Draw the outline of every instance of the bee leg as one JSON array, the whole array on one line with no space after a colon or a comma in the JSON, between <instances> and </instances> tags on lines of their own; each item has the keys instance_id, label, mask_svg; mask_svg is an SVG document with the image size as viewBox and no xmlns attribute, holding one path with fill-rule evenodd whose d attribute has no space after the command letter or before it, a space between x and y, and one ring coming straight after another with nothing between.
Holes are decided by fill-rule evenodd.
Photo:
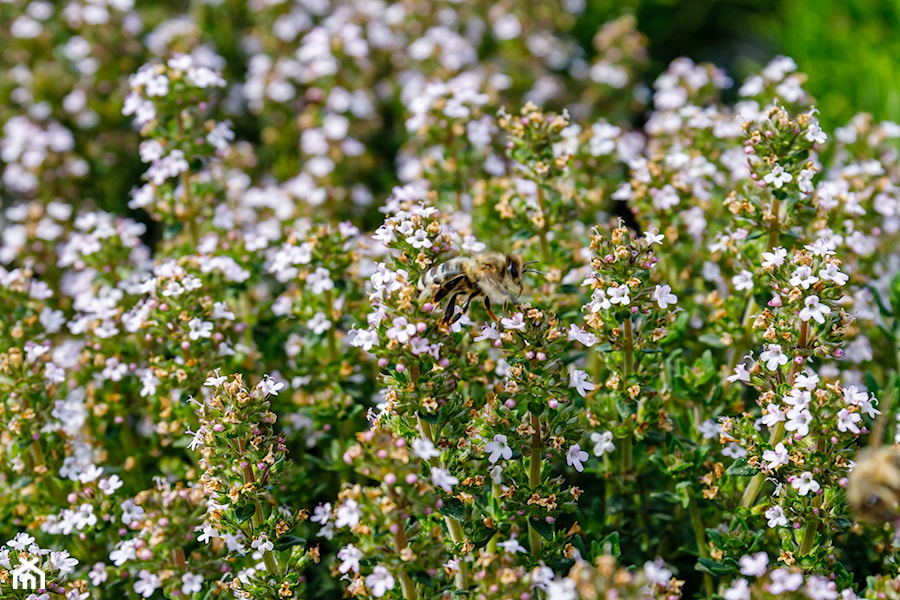
<instances>
[{"instance_id":1,"label":"bee leg","mask_svg":"<svg viewBox=\"0 0 900 600\"><path fill-rule=\"evenodd\" d=\"M484 305L487 312L494 322L498 321L498 317L493 313L492 309L492 305L489 297L485 295L484 300Z\"/></svg>"},{"instance_id":2,"label":"bee leg","mask_svg":"<svg viewBox=\"0 0 900 600\"><path fill-rule=\"evenodd\" d=\"M457 293L453 293L448 303L441 320L444 324L450 325L460 318L461 313L454 318L454 311L456 307L456 302L459 292L455 292Z\"/></svg>"},{"instance_id":3,"label":"bee leg","mask_svg":"<svg viewBox=\"0 0 900 600\"><path fill-rule=\"evenodd\" d=\"M460 312L456 314L451 324L454 323L462 317L462 315L466 313L472 300L481 294L479 291L474 291L467 297L462 307Z\"/></svg>"},{"instance_id":4,"label":"bee leg","mask_svg":"<svg viewBox=\"0 0 900 600\"><path fill-rule=\"evenodd\" d=\"M456 289L462 283L466 276L463 275L449 280L439 287L438 291L434 294L433 301L436 304L440 303L445 297Z\"/></svg>"}]
</instances>

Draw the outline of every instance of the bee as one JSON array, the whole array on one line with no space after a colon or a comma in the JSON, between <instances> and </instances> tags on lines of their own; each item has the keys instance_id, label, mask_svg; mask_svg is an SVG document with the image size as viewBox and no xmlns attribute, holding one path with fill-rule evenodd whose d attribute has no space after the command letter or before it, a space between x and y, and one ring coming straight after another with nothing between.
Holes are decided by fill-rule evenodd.
<instances>
[{"instance_id":1,"label":"bee","mask_svg":"<svg viewBox=\"0 0 900 600\"><path fill-rule=\"evenodd\" d=\"M440 321L447 325L455 323L468 309L470 304L474 299L482 297L485 308L492 319L496 321L497 317L492 310L492 304L518 304L518 297L524 289L522 277L524 272L538 272L525 268L533 262L524 262L522 256L497 252L485 252L469 256L455 257L428 270L419 281L420 301L425 300L430 294L433 302L437 304L449 296L448 304ZM456 312L457 303L462 300L461 312Z\"/></svg>"},{"instance_id":2,"label":"bee","mask_svg":"<svg viewBox=\"0 0 900 600\"><path fill-rule=\"evenodd\" d=\"M860 451L856 465L849 475L847 487L847 496L850 505L860 519L876 523L893 522L900 518L900 447L883 447Z\"/></svg>"}]
</instances>

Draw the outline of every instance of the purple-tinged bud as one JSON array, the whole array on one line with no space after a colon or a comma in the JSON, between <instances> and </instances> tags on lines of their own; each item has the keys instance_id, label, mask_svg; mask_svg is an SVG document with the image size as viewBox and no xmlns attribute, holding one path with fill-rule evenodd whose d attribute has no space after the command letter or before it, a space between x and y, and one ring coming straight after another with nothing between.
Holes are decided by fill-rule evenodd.
<instances>
[{"instance_id":1,"label":"purple-tinged bud","mask_svg":"<svg viewBox=\"0 0 900 600\"><path fill-rule=\"evenodd\" d=\"M413 485L417 483L418 479L417 475L413 473L408 473L405 478L405 482L409 485Z\"/></svg>"},{"instance_id":2,"label":"purple-tinged bud","mask_svg":"<svg viewBox=\"0 0 900 600\"><path fill-rule=\"evenodd\" d=\"M418 322L416 326L417 332L420 333L424 333L427 329L427 324L423 322Z\"/></svg>"},{"instance_id":3,"label":"purple-tinged bud","mask_svg":"<svg viewBox=\"0 0 900 600\"><path fill-rule=\"evenodd\" d=\"M401 373L405 372L406 368L405 364L401 363L399 363L396 367L397 372Z\"/></svg>"},{"instance_id":4,"label":"purple-tinged bud","mask_svg":"<svg viewBox=\"0 0 900 600\"><path fill-rule=\"evenodd\" d=\"M534 358L534 352L529 350L525 353L525 357L530 360Z\"/></svg>"},{"instance_id":5,"label":"purple-tinged bud","mask_svg":"<svg viewBox=\"0 0 900 600\"><path fill-rule=\"evenodd\" d=\"M383 357L379 358L377 363L379 367L379 368L383 368L387 366L388 364L388 359Z\"/></svg>"},{"instance_id":6,"label":"purple-tinged bud","mask_svg":"<svg viewBox=\"0 0 900 600\"><path fill-rule=\"evenodd\" d=\"M551 398L548 402L548 407L552 409L556 409L558 407L559 403L556 398Z\"/></svg>"},{"instance_id":7,"label":"purple-tinged bud","mask_svg":"<svg viewBox=\"0 0 900 600\"><path fill-rule=\"evenodd\" d=\"M435 305L430 302L426 302L422 307L423 311L427 313L429 313L433 311L434 310L434 306Z\"/></svg>"},{"instance_id":8,"label":"purple-tinged bud","mask_svg":"<svg viewBox=\"0 0 900 600\"><path fill-rule=\"evenodd\" d=\"M780 295L779 296L775 296L767 303L769 307L777 308L782 306L783 304Z\"/></svg>"},{"instance_id":9,"label":"purple-tinged bud","mask_svg":"<svg viewBox=\"0 0 900 600\"><path fill-rule=\"evenodd\" d=\"M506 408L511 409L513 409L516 405L516 403L514 399L511 398L506 400L504 404L505 404Z\"/></svg>"},{"instance_id":10,"label":"purple-tinged bud","mask_svg":"<svg viewBox=\"0 0 900 600\"><path fill-rule=\"evenodd\" d=\"M536 355L535 355L538 361L542 361L546 360L546 354L542 352L537 352Z\"/></svg>"},{"instance_id":11,"label":"purple-tinged bud","mask_svg":"<svg viewBox=\"0 0 900 600\"><path fill-rule=\"evenodd\" d=\"M382 460L387 458L388 454L387 450L383 449L380 449L376 454L377 458L382 459Z\"/></svg>"}]
</instances>

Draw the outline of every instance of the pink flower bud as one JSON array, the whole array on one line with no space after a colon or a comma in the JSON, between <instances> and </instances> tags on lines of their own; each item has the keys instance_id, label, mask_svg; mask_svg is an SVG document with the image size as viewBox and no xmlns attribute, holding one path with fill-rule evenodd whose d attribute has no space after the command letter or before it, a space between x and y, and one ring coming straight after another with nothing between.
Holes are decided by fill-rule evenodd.
<instances>
[{"instance_id":1,"label":"pink flower bud","mask_svg":"<svg viewBox=\"0 0 900 600\"><path fill-rule=\"evenodd\" d=\"M771 299L770 299L768 303L767 303L769 307L778 308L776 307L781 307L783 304L780 296L775 296Z\"/></svg>"},{"instance_id":2,"label":"pink flower bud","mask_svg":"<svg viewBox=\"0 0 900 600\"><path fill-rule=\"evenodd\" d=\"M394 485L397 481L397 479L396 475L392 473L389 473L385 475L384 479L384 483L389 486L390 486Z\"/></svg>"},{"instance_id":3,"label":"pink flower bud","mask_svg":"<svg viewBox=\"0 0 900 600\"><path fill-rule=\"evenodd\" d=\"M405 482L409 485L413 485L418 482L418 478L416 474L410 473L411 474L407 474L405 478Z\"/></svg>"},{"instance_id":4,"label":"pink flower bud","mask_svg":"<svg viewBox=\"0 0 900 600\"><path fill-rule=\"evenodd\" d=\"M427 329L427 324L423 322L418 322L416 326L418 333L424 333Z\"/></svg>"},{"instance_id":5,"label":"pink flower bud","mask_svg":"<svg viewBox=\"0 0 900 600\"><path fill-rule=\"evenodd\" d=\"M388 454L387 450L383 449L380 449L376 454L377 457L382 460L387 458Z\"/></svg>"},{"instance_id":6,"label":"pink flower bud","mask_svg":"<svg viewBox=\"0 0 900 600\"><path fill-rule=\"evenodd\" d=\"M505 404L506 408L511 409L513 409L516 405L516 401L511 398L506 400L504 404Z\"/></svg>"},{"instance_id":7,"label":"pink flower bud","mask_svg":"<svg viewBox=\"0 0 900 600\"><path fill-rule=\"evenodd\" d=\"M379 367L379 368L383 368L387 366L388 362L387 358L381 357L383 358L379 358L377 363Z\"/></svg>"},{"instance_id":8,"label":"pink flower bud","mask_svg":"<svg viewBox=\"0 0 900 600\"><path fill-rule=\"evenodd\" d=\"M401 363L399 363L396 367L397 372L401 373L405 372L406 368L405 364Z\"/></svg>"},{"instance_id":9,"label":"pink flower bud","mask_svg":"<svg viewBox=\"0 0 900 600\"><path fill-rule=\"evenodd\" d=\"M423 311L427 313L431 313L434 309L434 305L430 302L426 302L422 307Z\"/></svg>"},{"instance_id":10,"label":"pink flower bud","mask_svg":"<svg viewBox=\"0 0 900 600\"><path fill-rule=\"evenodd\" d=\"M525 357L530 360L534 358L534 352L530 351L528 351L525 353Z\"/></svg>"},{"instance_id":11,"label":"pink flower bud","mask_svg":"<svg viewBox=\"0 0 900 600\"><path fill-rule=\"evenodd\" d=\"M542 352L537 352L536 355L535 355L538 361L542 361L546 360L546 354Z\"/></svg>"}]
</instances>

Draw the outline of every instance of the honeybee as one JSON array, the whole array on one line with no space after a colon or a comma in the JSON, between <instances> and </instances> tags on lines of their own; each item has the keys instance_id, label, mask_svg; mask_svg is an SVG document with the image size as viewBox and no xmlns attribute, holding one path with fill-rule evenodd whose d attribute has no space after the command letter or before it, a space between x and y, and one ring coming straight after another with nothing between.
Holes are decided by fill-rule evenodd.
<instances>
[{"instance_id":1,"label":"honeybee","mask_svg":"<svg viewBox=\"0 0 900 600\"><path fill-rule=\"evenodd\" d=\"M497 252L484 252L469 256L455 257L426 271L418 283L421 302L430 296L433 302L437 304L449 296L449 301L442 317L441 321L447 325L454 323L467 311L472 300L482 297L485 308L493 320L498 320L492 309L492 304L518 303L518 297L524 289L522 278L524 272L538 272L525 268L532 262L524 262L522 256ZM460 313L455 312L459 299L463 300Z\"/></svg>"},{"instance_id":2,"label":"honeybee","mask_svg":"<svg viewBox=\"0 0 900 600\"><path fill-rule=\"evenodd\" d=\"M849 504L860 519L877 523L892 522L900 518L900 447L884 447L862 450L857 458L856 465L849 475L847 487L847 495Z\"/></svg>"}]
</instances>

